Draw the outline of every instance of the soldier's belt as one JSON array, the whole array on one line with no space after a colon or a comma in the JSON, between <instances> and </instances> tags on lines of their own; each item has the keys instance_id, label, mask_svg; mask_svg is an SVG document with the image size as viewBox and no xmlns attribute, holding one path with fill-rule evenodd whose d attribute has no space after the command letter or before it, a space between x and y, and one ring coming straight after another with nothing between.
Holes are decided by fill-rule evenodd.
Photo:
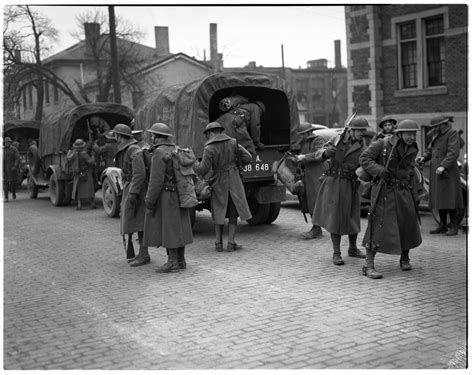
<instances>
[{"instance_id":1,"label":"soldier's belt","mask_svg":"<svg viewBox=\"0 0 474 375\"><path fill-rule=\"evenodd\" d=\"M387 188L397 189L398 190L407 189L411 189L412 186L411 185L409 181L407 180L389 179L390 180L386 180L386 184Z\"/></svg>"},{"instance_id":2,"label":"soldier's belt","mask_svg":"<svg viewBox=\"0 0 474 375\"><path fill-rule=\"evenodd\" d=\"M323 173L323 176L334 177L339 177L350 180L357 180L357 176L355 172L343 170L344 169L330 169Z\"/></svg>"},{"instance_id":3,"label":"soldier's belt","mask_svg":"<svg viewBox=\"0 0 474 375\"><path fill-rule=\"evenodd\" d=\"M162 188L166 191L170 191L172 192L176 191L176 185L172 183L169 182L164 184L164 188Z\"/></svg>"}]
</instances>

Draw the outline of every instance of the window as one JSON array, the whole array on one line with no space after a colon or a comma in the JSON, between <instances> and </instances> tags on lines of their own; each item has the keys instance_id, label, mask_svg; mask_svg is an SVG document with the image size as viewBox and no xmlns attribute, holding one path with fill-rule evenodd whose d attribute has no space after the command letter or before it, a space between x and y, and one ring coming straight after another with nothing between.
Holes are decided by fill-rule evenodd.
<instances>
[{"instance_id":1,"label":"window","mask_svg":"<svg viewBox=\"0 0 474 375\"><path fill-rule=\"evenodd\" d=\"M45 103L48 104L50 103L49 89L49 85L48 82L45 81L44 84L44 93Z\"/></svg>"},{"instance_id":2,"label":"window","mask_svg":"<svg viewBox=\"0 0 474 375\"><path fill-rule=\"evenodd\" d=\"M444 33L445 31L443 14L429 17L416 19L403 22L397 24L398 34L399 68L399 85L400 89L421 89L430 87L441 86L445 84L445 44Z\"/></svg>"}]
</instances>

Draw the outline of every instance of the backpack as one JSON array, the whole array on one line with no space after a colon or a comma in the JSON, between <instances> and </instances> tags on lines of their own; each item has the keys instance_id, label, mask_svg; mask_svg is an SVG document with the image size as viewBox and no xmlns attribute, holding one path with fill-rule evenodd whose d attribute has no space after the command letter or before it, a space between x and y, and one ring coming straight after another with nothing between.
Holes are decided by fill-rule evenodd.
<instances>
[{"instance_id":1,"label":"backpack","mask_svg":"<svg viewBox=\"0 0 474 375\"><path fill-rule=\"evenodd\" d=\"M197 205L198 201L196 196L194 180L195 173L193 167L196 158L191 148L182 148L176 145L171 154L171 159L176 181L176 185L178 193L180 206L182 208L191 208Z\"/></svg>"}]
</instances>

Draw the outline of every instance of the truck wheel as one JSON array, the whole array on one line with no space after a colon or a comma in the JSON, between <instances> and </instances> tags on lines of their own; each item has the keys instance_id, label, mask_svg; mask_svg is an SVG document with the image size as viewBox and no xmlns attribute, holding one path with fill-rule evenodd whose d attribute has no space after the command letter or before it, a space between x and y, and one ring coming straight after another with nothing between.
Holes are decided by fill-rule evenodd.
<instances>
[{"instance_id":1,"label":"truck wheel","mask_svg":"<svg viewBox=\"0 0 474 375\"><path fill-rule=\"evenodd\" d=\"M34 182L31 176L28 173L27 182L27 187L30 199L36 199L38 195L39 188Z\"/></svg>"},{"instance_id":2,"label":"truck wheel","mask_svg":"<svg viewBox=\"0 0 474 375\"><path fill-rule=\"evenodd\" d=\"M269 213L267 218L265 222L266 224L270 224L274 222L277 218L279 215L281 206L281 202L275 202L270 204Z\"/></svg>"},{"instance_id":3,"label":"truck wheel","mask_svg":"<svg viewBox=\"0 0 474 375\"><path fill-rule=\"evenodd\" d=\"M50 199L51 203L55 206L60 206L63 204L65 192L64 181L60 180L58 180L54 174L52 174L49 179Z\"/></svg>"},{"instance_id":4,"label":"truck wheel","mask_svg":"<svg viewBox=\"0 0 474 375\"><path fill-rule=\"evenodd\" d=\"M118 196L109 178L106 177L103 182L102 187L102 201L104 210L108 216L114 218L119 216L120 208L120 201Z\"/></svg>"},{"instance_id":5,"label":"truck wheel","mask_svg":"<svg viewBox=\"0 0 474 375\"><path fill-rule=\"evenodd\" d=\"M251 211L252 216L253 217L249 219L248 218L247 223L251 225L257 225L262 224L266 222L270 212L270 203L262 204L258 203L256 200L250 199L248 203L249 203L250 213Z\"/></svg>"}]
</instances>

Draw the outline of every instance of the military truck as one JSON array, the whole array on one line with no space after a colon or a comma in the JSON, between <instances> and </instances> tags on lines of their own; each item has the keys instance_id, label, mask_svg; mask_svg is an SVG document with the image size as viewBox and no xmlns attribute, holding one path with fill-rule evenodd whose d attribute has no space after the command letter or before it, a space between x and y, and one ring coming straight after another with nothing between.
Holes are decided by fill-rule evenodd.
<instances>
[{"instance_id":1,"label":"military truck","mask_svg":"<svg viewBox=\"0 0 474 375\"><path fill-rule=\"evenodd\" d=\"M97 139L98 135L112 128L118 123L129 124L133 120L134 114L132 110L126 106L113 103L93 103L78 106L47 116L42 122L39 134L38 148L29 151L29 170L27 184L30 198L36 199L39 190L49 187L51 203L56 206L69 205L72 198L72 174L69 170L66 156L69 149L77 138L81 138L90 145ZM104 176L97 176L96 189L100 189Z\"/></svg>"},{"instance_id":2,"label":"military truck","mask_svg":"<svg viewBox=\"0 0 474 375\"><path fill-rule=\"evenodd\" d=\"M223 98L239 95L253 102L262 101L266 109L261 119L261 141L266 147L262 150L257 150L251 163L243 168L243 180L247 198L252 216L247 222L252 225L271 223L279 216L281 201L286 200L286 188L275 177L272 172L272 165L282 157L283 153L291 149L297 149L299 120L295 95L289 86L278 76L254 72L224 72L214 74L186 84L180 84L165 88L148 99L138 107L135 122L135 129L147 130L153 123L160 122L167 124L173 132L176 142L179 146L192 148L197 158L201 158L206 140L203 131L208 123L214 121L222 115L219 104ZM210 199L205 199L198 204L196 210L210 209Z\"/></svg>"}]
</instances>

